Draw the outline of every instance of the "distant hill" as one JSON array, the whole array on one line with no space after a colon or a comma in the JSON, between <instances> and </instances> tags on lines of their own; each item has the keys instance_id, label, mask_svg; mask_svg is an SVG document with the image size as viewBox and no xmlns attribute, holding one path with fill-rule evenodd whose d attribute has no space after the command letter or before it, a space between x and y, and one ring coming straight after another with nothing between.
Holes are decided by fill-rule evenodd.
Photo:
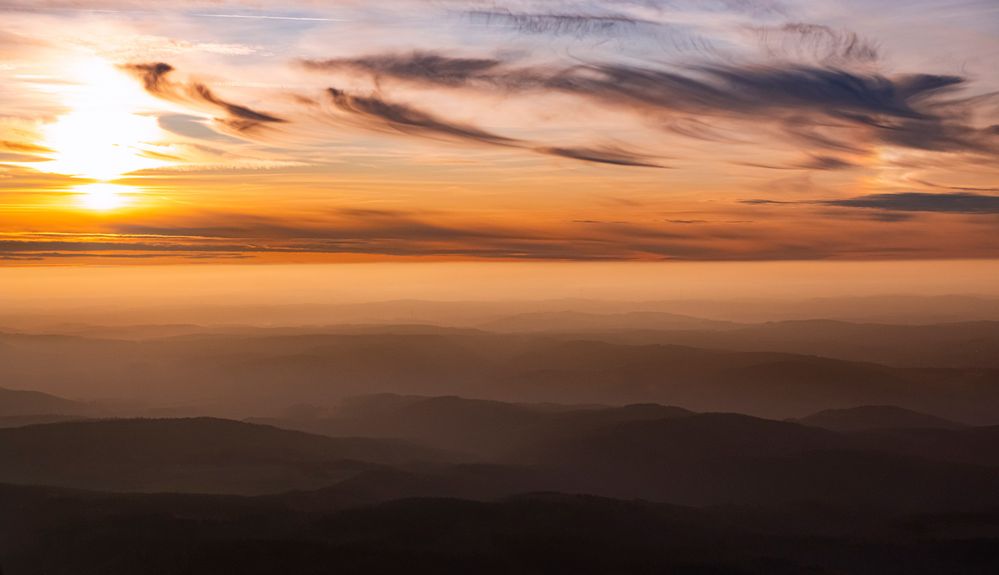
<instances>
[{"instance_id":1,"label":"distant hill","mask_svg":"<svg viewBox=\"0 0 999 575\"><path fill-rule=\"evenodd\" d=\"M316 429L330 435L368 435L378 437L405 437L421 443L441 448L474 452L493 451L518 438L529 428L545 417L544 413L524 405L495 401L460 398L455 396L422 397L379 396L355 398L345 403L336 416L321 421Z\"/></svg>"},{"instance_id":2,"label":"distant hill","mask_svg":"<svg viewBox=\"0 0 999 575\"><path fill-rule=\"evenodd\" d=\"M738 328L740 324L664 312L638 311L623 313L590 313L575 311L554 311L517 314L487 322L479 326L486 330L508 332L539 332L648 329L653 330L721 330Z\"/></svg>"},{"instance_id":3,"label":"distant hill","mask_svg":"<svg viewBox=\"0 0 999 575\"><path fill-rule=\"evenodd\" d=\"M925 367L999 367L999 321L984 321L919 325L892 325L819 320L767 323L743 328L736 333L725 335L727 342L719 341L724 345L737 348L814 354L851 360L884 363L893 365Z\"/></svg>"},{"instance_id":4,"label":"distant hill","mask_svg":"<svg viewBox=\"0 0 999 575\"><path fill-rule=\"evenodd\" d=\"M60 393L113 399L125 405L183 406L187 413L210 413L235 418L275 414L294 404L330 405L346 397L384 392L402 395L443 396L458 395L508 401L617 405L647 403L679 406L695 411L733 411L773 418L798 417L805 413L865 405L893 405L958 421L979 424L999 424L999 367L911 368L777 351L735 351L714 345L697 346L627 341L633 332L595 332L584 336L552 333L505 334L421 329L420 333L341 333L285 335L209 335L138 341L99 340L64 336L0 335L0 380L32 382L35 386ZM721 337L734 331L709 332Z\"/></svg>"},{"instance_id":5,"label":"distant hill","mask_svg":"<svg viewBox=\"0 0 999 575\"><path fill-rule=\"evenodd\" d=\"M894 406L861 406L852 408L824 410L794 421L800 424L838 431L857 431L873 429L906 428L953 429L964 427L962 424L942 418Z\"/></svg>"},{"instance_id":6,"label":"distant hill","mask_svg":"<svg viewBox=\"0 0 999 575\"><path fill-rule=\"evenodd\" d=\"M685 417L628 423L541 444L525 456L523 462L558 476L559 490L626 498L640 498L683 504L709 505L722 504L769 505L818 500L839 505L872 505L913 509L999 505L999 476L994 472L999 459L994 453L996 434L987 430L972 436L958 430L927 449L917 437L902 434L892 437L847 435L788 422L771 421L735 414L698 414ZM950 453L963 444L968 445L958 457Z\"/></svg>"},{"instance_id":7,"label":"distant hill","mask_svg":"<svg viewBox=\"0 0 999 575\"><path fill-rule=\"evenodd\" d=\"M683 416L693 413L680 408L651 404L617 407L579 407L516 403L464 398L455 396L429 397L383 394L349 398L332 415L315 417L289 417L250 420L332 436L361 436L405 438L418 443L442 449L460 451L489 460L507 454L539 440L625 422Z\"/></svg>"},{"instance_id":8,"label":"distant hill","mask_svg":"<svg viewBox=\"0 0 999 575\"><path fill-rule=\"evenodd\" d=\"M238 494L270 494L299 509L335 509L411 496L487 499L525 492L553 491L698 505L779 505L811 501L839 505L872 505L902 509L968 509L999 504L999 455L996 451L999 428L887 430L841 433L792 423L724 413L672 414L660 405L573 412L550 412L550 418L521 438L527 441L490 464L455 463L438 453L397 440L324 437L265 426L216 419L122 420L50 424L0 430L0 482L135 492L168 492Z\"/></svg>"},{"instance_id":9,"label":"distant hill","mask_svg":"<svg viewBox=\"0 0 999 575\"><path fill-rule=\"evenodd\" d=\"M560 331L559 338L587 338L622 344L662 344L737 351L773 352L813 355L852 361L869 362L908 367L970 367L999 368L999 321L984 321L915 325L897 325L847 322L822 319L812 319L749 324L732 324L732 328L653 326L633 326L629 328L578 325L573 329L550 328L546 333L553 334Z\"/></svg>"},{"instance_id":10,"label":"distant hill","mask_svg":"<svg viewBox=\"0 0 999 575\"><path fill-rule=\"evenodd\" d=\"M86 404L35 391L28 391L0 388L0 417L13 417L56 414L61 415L75 415L93 413L94 409Z\"/></svg>"},{"instance_id":11,"label":"distant hill","mask_svg":"<svg viewBox=\"0 0 999 575\"><path fill-rule=\"evenodd\" d=\"M51 414L38 414L34 415L0 416L0 428L4 428L21 427L31 425L55 423L85 420L89 418L82 416Z\"/></svg>"},{"instance_id":12,"label":"distant hill","mask_svg":"<svg viewBox=\"0 0 999 575\"><path fill-rule=\"evenodd\" d=\"M797 424L726 413L668 415L666 407L638 406L581 412L550 412L544 424L526 430L516 451L494 450L495 461L487 464L431 461L418 465L343 465L322 456L289 456L294 463L309 462L311 484L292 474L301 487L291 496L272 495L301 510L329 510L408 497L453 497L491 499L524 492L547 491L577 493L695 505L782 505L811 502L842 506L871 506L910 510L973 509L987 505L999 505L999 456L995 449L999 428L928 429L841 433ZM210 460L225 462L214 473L248 473L240 464L258 452L256 461L289 461L270 451L270 442L241 439L230 455L212 455ZM165 462L158 469L184 468L167 450L152 456ZM483 406L448 399L454 412L466 407L471 415ZM198 460L188 452L183 461Z\"/></svg>"},{"instance_id":13,"label":"distant hill","mask_svg":"<svg viewBox=\"0 0 999 575\"><path fill-rule=\"evenodd\" d=\"M625 407L550 412L537 415L538 422L504 435L495 427L503 418L468 433L471 438L488 428L490 439L509 437L511 449L499 449L476 438L464 445L470 449L486 449L494 461L491 465L446 464L409 470L377 469L361 473L329 487L296 496L294 504L304 509L334 509L356 502L371 503L402 497L456 497L488 499L525 491L551 491L585 493L628 499L637 498L683 504L779 505L810 501L844 505L869 505L907 509L973 508L986 503L999 505L999 453L993 447L999 443L999 427L944 429L906 429L843 433L787 422L767 420L738 414L715 413L695 414L662 406L638 405ZM419 419L410 419L408 429L393 428L408 439L437 439ZM482 407L475 402L448 397L448 409L457 412L468 406L470 415ZM433 433L447 434L447 423ZM410 406L414 398L395 400ZM450 433L461 435L458 425Z\"/></svg>"},{"instance_id":14,"label":"distant hill","mask_svg":"<svg viewBox=\"0 0 999 575\"><path fill-rule=\"evenodd\" d=\"M553 341L536 345L516 359L516 373L509 375L504 387L523 396L555 401L560 397L574 397L582 401L614 403L651 401L676 405L696 411L732 411L773 418L785 418L823 409L875 404L890 404L983 423L994 423L999 412L999 387L989 384L999 376L999 370L898 369L871 363L846 361L806 355L769 352L741 352L670 345L622 345L591 340ZM976 401L964 394L976 395Z\"/></svg>"},{"instance_id":15,"label":"distant hill","mask_svg":"<svg viewBox=\"0 0 999 575\"><path fill-rule=\"evenodd\" d=\"M174 339L235 336L253 336L257 337L293 335L353 334L357 335L374 333L387 334L474 334L482 332L471 328L446 327L428 324L379 324L290 325L286 326L262 326L235 324L215 325L180 324L124 325L109 326L82 324L69 324L46 327L46 333L66 336L122 340Z\"/></svg>"},{"instance_id":16,"label":"distant hill","mask_svg":"<svg viewBox=\"0 0 999 575\"><path fill-rule=\"evenodd\" d=\"M383 464L398 464L439 458L441 454L399 441L364 438L333 438L221 419L198 418L194 419L138 419L53 423L0 430L0 482L47 485L122 491L166 491L252 494L322 487Z\"/></svg>"},{"instance_id":17,"label":"distant hill","mask_svg":"<svg viewBox=\"0 0 999 575\"><path fill-rule=\"evenodd\" d=\"M934 460L999 468L999 449L995 449L999 442L999 426L983 426L977 427L943 428L915 428L873 429L849 433L849 440L858 448L875 450Z\"/></svg>"}]
</instances>

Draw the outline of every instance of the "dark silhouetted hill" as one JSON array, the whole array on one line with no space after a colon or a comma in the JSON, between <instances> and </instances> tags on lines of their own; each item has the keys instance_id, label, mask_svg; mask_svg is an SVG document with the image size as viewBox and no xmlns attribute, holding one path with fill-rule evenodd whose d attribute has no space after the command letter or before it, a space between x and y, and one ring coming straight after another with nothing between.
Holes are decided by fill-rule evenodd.
<instances>
[{"instance_id":1,"label":"dark silhouetted hill","mask_svg":"<svg viewBox=\"0 0 999 575\"><path fill-rule=\"evenodd\" d=\"M208 413L240 418L278 413L295 404L330 405L346 397L375 393L435 396L458 395L511 402L623 405L637 403L675 405L696 411L734 411L774 418L797 417L822 410L889 404L962 422L985 425L999 423L999 369L984 367L901 367L773 351L740 351L655 343L616 343L598 340L602 333L585 340L548 335L437 332L395 333L268 335L210 335L140 341L94 340L74 337L2 336L7 344L0 349L0 377L5 381L29 381L47 390L128 404L187 409L168 413Z\"/></svg>"},{"instance_id":2,"label":"dark silhouetted hill","mask_svg":"<svg viewBox=\"0 0 999 575\"><path fill-rule=\"evenodd\" d=\"M838 431L858 431L874 429L907 428L942 429L958 429L965 425L942 418L893 406L881 405L879 406L862 406L844 409L825 410L794 421L800 424Z\"/></svg>"},{"instance_id":3,"label":"dark silhouetted hill","mask_svg":"<svg viewBox=\"0 0 999 575\"><path fill-rule=\"evenodd\" d=\"M623 422L690 415L689 411L680 408L650 404L619 407L579 407L549 404L527 404L462 398L456 396L430 397L382 394L349 398L330 416L269 418L253 420L283 427L334 436L362 436L403 438L424 445L446 450L460 451L490 460L518 449L524 445L555 436L561 436Z\"/></svg>"},{"instance_id":4,"label":"dark silhouetted hill","mask_svg":"<svg viewBox=\"0 0 999 575\"><path fill-rule=\"evenodd\" d=\"M737 328L740 324L662 312L632 312L612 314L603 314L572 311L556 311L519 314L491 321L480 326L487 331L512 332L554 332L638 330L724 330Z\"/></svg>"},{"instance_id":5,"label":"dark silhouetted hill","mask_svg":"<svg viewBox=\"0 0 999 575\"><path fill-rule=\"evenodd\" d=\"M999 467L999 451L995 448L999 443L999 426L984 426L953 429L936 428L890 429L877 429L858 432L849 434L851 440L866 448L936 460Z\"/></svg>"},{"instance_id":6,"label":"dark silhouetted hill","mask_svg":"<svg viewBox=\"0 0 999 575\"><path fill-rule=\"evenodd\" d=\"M766 509L729 507L698 509L651 503L559 494L529 494L486 502L443 498L408 499L325 512L299 511L272 498L158 495L121 495L0 486L0 553L5 571L16 575L134 575L243 573L248 574L294 573L300 575L328 573L333 565L337 573L518 574L526 573L736 575L798 575L819 573L937 575L944 573L992 575L999 567L995 546L999 517L995 512L908 515L860 508L833 509L816 505Z\"/></svg>"},{"instance_id":7,"label":"dark silhouetted hill","mask_svg":"<svg viewBox=\"0 0 999 575\"><path fill-rule=\"evenodd\" d=\"M399 464L440 457L438 453L399 441L365 438L331 438L271 427L218 419L105 420L37 425L0 430L0 482L36 484L121 491L162 491L228 493L264 493L326 486L381 464Z\"/></svg>"},{"instance_id":8,"label":"dark silhouetted hill","mask_svg":"<svg viewBox=\"0 0 999 575\"><path fill-rule=\"evenodd\" d=\"M524 491L580 492L627 499L636 498L690 505L780 505L798 502L820 502L842 506L860 505L904 509L973 509L979 506L999 505L999 457L995 448L999 428L907 429L843 433L788 422L767 420L738 414L672 412L661 405L551 412L543 423L525 428L508 450L477 452L492 464L439 464L410 470L376 469L321 490L300 495L299 505L330 509L355 501L370 503L404 497L456 497L486 499Z\"/></svg>"},{"instance_id":9,"label":"dark silhouetted hill","mask_svg":"<svg viewBox=\"0 0 999 575\"><path fill-rule=\"evenodd\" d=\"M682 504L771 504L807 501L913 508L959 507L970 508L980 505L999 505L998 459L986 445L995 434L984 434L973 442L972 437L955 435L941 440L937 448L917 448L918 443L897 439L897 444L880 437L842 434L787 422L772 421L734 414L701 414L678 418L632 422L565 439L537 444L521 461L559 475L563 482L558 489L626 498L636 497ZM963 442L974 445L964 448L963 457L946 454L946 442Z\"/></svg>"},{"instance_id":10,"label":"dark silhouetted hill","mask_svg":"<svg viewBox=\"0 0 999 575\"><path fill-rule=\"evenodd\" d=\"M0 428L25 427L23 426L86 420L88 418L81 416L50 414L40 414L36 415L6 416L0 418Z\"/></svg>"},{"instance_id":11,"label":"dark silhouetted hill","mask_svg":"<svg viewBox=\"0 0 999 575\"><path fill-rule=\"evenodd\" d=\"M963 368L970 367L999 368L999 320L919 325L899 325L860 323L826 320L796 320L739 326L734 329L722 330L693 328L688 330L644 328L609 330L590 329L567 333L563 337L585 337L629 344L656 343L741 351L761 351L816 355L845 360L879 363L901 367L942 367Z\"/></svg>"}]
</instances>

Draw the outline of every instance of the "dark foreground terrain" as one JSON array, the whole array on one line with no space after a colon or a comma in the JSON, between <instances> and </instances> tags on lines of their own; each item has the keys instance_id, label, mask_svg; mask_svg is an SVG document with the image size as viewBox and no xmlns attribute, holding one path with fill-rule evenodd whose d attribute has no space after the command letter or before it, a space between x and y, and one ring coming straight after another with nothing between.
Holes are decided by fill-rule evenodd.
<instances>
[{"instance_id":1,"label":"dark foreground terrain","mask_svg":"<svg viewBox=\"0 0 999 575\"><path fill-rule=\"evenodd\" d=\"M81 419L0 429L0 555L3 574L348 573L627 573L994 574L999 568L999 427L965 425L886 405L817 413L797 421L775 421L737 414L699 413L653 403L620 407L517 404L457 398L378 395L353 399L332 413L268 421L310 432L221 419Z\"/></svg>"},{"instance_id":2,"label":"dark foreground terrain","mask_svg":"<svg viewBox=\"0 0 999 575\"><path fill-rule=\"evenodd\" d=\"M5 575L444 573L934 575L999 574L999 321L916 325L807 321L743 324L662 313L541 313L492 318L461 326L371 325L283 328L170 326L68 327L61 334L13 333L0 335L0 395L0 571Z\"/></svg>"},{"instance_id":3,"label":"dark foreground terrain","mask_svg":"<svg viewBox=\"0 0 999 575\"><path fill-rule=\"evenodd\" d=\"M199 495L117 495L42 488L3 486L0 490L2 514L4 573L88 574L455 573L657 573L738 574L825 573L878 574L995 574L999 568L999 510L956 513L912 513L815 503L767 507L736 506L693 508L636 500L617 500L584 495L528 494L486 502L446 498L412 498L341 509L307 511L296 508L296 496L251 498Z\"/></svg>"}]
</instances>

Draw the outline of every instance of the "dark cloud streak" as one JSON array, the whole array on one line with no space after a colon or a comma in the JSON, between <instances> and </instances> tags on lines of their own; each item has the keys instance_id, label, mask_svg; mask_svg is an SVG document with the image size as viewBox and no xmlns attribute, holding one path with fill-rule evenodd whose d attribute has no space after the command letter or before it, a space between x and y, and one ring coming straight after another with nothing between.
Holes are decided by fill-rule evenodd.
<instances>
[{"instance_id":1,"label":"dark cloud streak","mask_svg":"<svg viewBox=\"0 0 999 575\"><path fill-rule=\"evenodd\" d=\"M609 35L635 32L641 27L655 27L658 23L615 14L596 15L575 13L538 13L516 12L505 10L474 10L466 13L471 22L488 26L507 26L523 33L535 34L583 36L597 34Z\"/></svg>"},{"instance_id":2,"label":"dark cloud streak","mask_svg":"<svg viewBox=\"0 0 999 575\"><path fill-rule=\"evenodd\" d=\"M185 84L176 82L167 77L175 70L172 65L161 62L124 65L124 69L140 79L147 92L167 100L205 104L225 112L226 117L218 119L221 123L238 132L245 132L264 124L286 122L282 118L241 105L230 102L219 97L206 85L200 82L192 82Z\"/></svg>"},{"instance_id":3,"label":"dark cloud streak","mask_svg":"<svg viewBox=\"0 0 999 575\"><path fill-rule=\"evenodd\" d=\"M965 192L959 193L938 193L909 192L893 194L874 194L839 200L828 200L820 202L825 205L842 207L875 209L895 211L952 213L975 214L999 214L999 197Z\"/></svg>"},{"instance_id":4,"label":"dark cloud streak","mask_svg":"<svg viewBox=\"0 0 999 575\"><path fill-rule=\"evenodd\" d=\"M790 201L767 199L752 199L742 200L741 203L749 205L817 205L847 208L856 208L903 212L927 212L965 214L999 214L999 196L964 192L946 193L904 192L894 193L872 194L843 199Z\"/></svg>"},{"instance_id":5,"label":"dark cloud streak","mask_svg":"<svg viewBox=\"0 0 999 575\"><path fill-rule=\"evenodd\" d=\"M519 146L518 141L470 126L447 121L407 105L389 102L377 96L362 96L352 95L336 88L327 89L328 102L332 105L333 112L346 114L348 118L360 119L362 125L383 127L404 133L432 137L448 137L500 146Z\"/></svg>"},{"instance_id":6,"label":"dark cloud streak","mask_svg":"<svg viewBox=\"0 0 999 575\"><path fill-rule=\"evenodd\" d=\"M816 147L855 152L863 151L854 138L838 136L817 128L831 126L867 132L867 139L904 147L937 151L963 151L996 154L999 130L975 128L967 123L969 101L941 101L941 97L965 86L966 80L958 76L923 74L885 76L877 73L853 71L833 66L799 64L763 65L706 64L679 69L605 63L519 67L497 59L452 58L441 54L421 52L410 54L384 54L360 58L305 62L312 70L370 75L378 82L389 79L433 87L473 89L493 93L561 92L596 101L604 105L687 118L722 117L773 121L797 139ZM856 46L852 38L841 39L839 50L854 54L868 50Z\"/></svg>"},{"instance_id":7,"label":"dark cloud streak","mask_svg":"<svg viewBox=\"0 0 999 575\"><path fill-rule=\"evenodd\" d=\"M460 58L446 57L434 53L417 51L407 55L382 55L352 59L304 60L300 63L307 69L315 71L349 71L419 81L430 79L435 83L443 85L460 85L481 76L502 64L501 60L482 58Z\"/></svg>"},{"instance_id":8,"label":"dark cloud streak","mask_svg":"<svg viewBox=\"0 0 999 575\"><path fill-rule=\"evenodd\" d=\"M442 138L487 145L527 150L546 155L562 157L587 162L622 166L659 168L664 167L646 158L617 148L565 147L540 146L530 142L506 137L472 126L446 120L435 115L404 104L389 102L376 95L364 96L353 95L336 88L328 88L327 93L331 116L358 126L381 131L390 131L430 138Z\"/></svg>"},{"instance_id":9,"label":"dark cloud streak","mask_svg":"<svg viewBox=\"0 0 999 575\"><path fill-rule=\"evenodd\" d=\"M581 148L550 147L546 148L534 148L537 152L545 154L590 162L624 166L658 168L664 168L661 164L655 163L650 160L644 160L634 154L625 151L612 148L597 149L593 148Z\"/></svg>"}]
</instances>

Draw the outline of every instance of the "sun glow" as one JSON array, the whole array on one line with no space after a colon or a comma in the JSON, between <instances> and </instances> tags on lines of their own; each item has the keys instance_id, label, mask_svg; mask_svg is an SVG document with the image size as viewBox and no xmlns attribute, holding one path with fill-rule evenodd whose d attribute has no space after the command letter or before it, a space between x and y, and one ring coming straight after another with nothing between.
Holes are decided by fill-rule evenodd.
<instances>
[{"instance_id":1,"label":"sun glow","mask_svg":"<svg viewBox=\"0 0 999 575\"><path fill-rule=\"evenodd\" d=\"M164 162L151 156L153 144L162 134L155 117L143 112L151 107L151 99L138 84L108 62L98 59L92 59L80 63L72 69L80 84L67 89L65 101L71 110L44 130L45 146L55 151L54 158L43 167L48 171L106 181L133 171L161 166Z\"/></svg>"},{"instance_id":2,"label":"sun glow","mask_svg":"<svg viewBox=\"0 0 999 575\"><path fill-rule=\"evenodd\" d=\"M85 208L98 211L106 211L122 207L130 203L130 195L136 192L135 188L116 184L102 183L96 183L74 187L78 195L78 202Z\"/></svg>"}]
</instances>

